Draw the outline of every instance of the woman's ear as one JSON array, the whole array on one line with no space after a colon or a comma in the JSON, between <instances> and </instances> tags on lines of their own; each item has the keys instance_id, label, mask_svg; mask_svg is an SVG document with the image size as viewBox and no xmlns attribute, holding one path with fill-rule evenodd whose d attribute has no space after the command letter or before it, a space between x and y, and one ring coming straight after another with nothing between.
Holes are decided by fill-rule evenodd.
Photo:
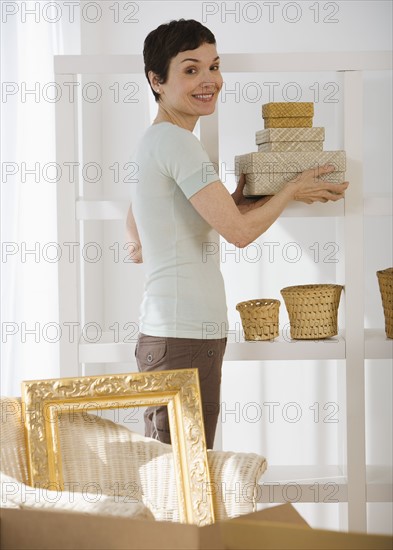
<instances>
[{"instance_id":1,"label":"woman's ear","mask_svg":"<svg viewBox=\"0 0 393 550\"><path fill-rule=\"evenodd\" d=\"M152 71L149 71L148 74L149 81L151 86L155 91L158 86L159 88L159 79L157 75Z\"/></svg>"}]
</instances>

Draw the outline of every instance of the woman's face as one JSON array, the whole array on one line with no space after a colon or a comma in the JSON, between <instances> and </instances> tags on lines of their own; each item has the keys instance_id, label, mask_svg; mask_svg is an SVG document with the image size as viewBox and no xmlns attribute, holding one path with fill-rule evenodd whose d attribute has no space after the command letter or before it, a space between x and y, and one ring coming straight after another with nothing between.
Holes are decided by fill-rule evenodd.
<instances>
[{"instance_id":1,"label":"woman's face","mask_svg":"<svg viewBox=\"0 0 393 550\"><path fill-rule=\"evenodd\" d=\"M181 52L171 59L166 83L160 85L160 104L166 111L183 119L193 118L213 114L219 92L223 84L223 80L219 68L219 59L215 45L206 43L195 49Z\"/></svg>"}]
</instances>

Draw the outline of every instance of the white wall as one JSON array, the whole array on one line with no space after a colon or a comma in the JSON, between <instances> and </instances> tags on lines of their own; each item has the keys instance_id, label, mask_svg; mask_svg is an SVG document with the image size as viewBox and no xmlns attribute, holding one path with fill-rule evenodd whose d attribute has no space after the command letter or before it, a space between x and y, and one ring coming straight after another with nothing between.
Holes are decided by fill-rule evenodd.
<instances>
[{"instance_id":1,"label":"white wall","mask_svg":"<svg viewBox=\"0 0 393 550\"><path fill-rule=\"evenodd\" d=\"M90 22L88 12L82 18L81 35L82 53L141 54L144 39L148 32L169 19L194 18L206 24L215 33L219 52L291 52L389 50L392 44L391 3L387 1L284 2L275 7L273 2L102 2L102 17L97 23ZM343 364L332 362L225 363L222 392L223 410L222 442L225 449L265 454L271 464L335 464L340 462L338 438L343 420L342 408L337 413L338 423L314 422L311 406L317 402L321 408L330 402L341 406L337 388L338 372ZM247 251L242 251L239 260L223 251L222 266L227 288L229 315L232 328L239 327L240 318L235 308L236 302L257 297L280 297L279 290L287 285L335 281L343 259L343 244L333 219L280 220ZM262 128L261 105L266 102L290 100L286 92L301 89L301 100L315 102L314 125L326 127L325 150L342 148L342 80L337 73L287 74L233 75L226 77L223 65L225 84L219 105L220 121L220 161L227 171L232 169L234 155L256 150L254 132ZM129 184L114 181L109 166L116 162L123 166L154 113L149 112L150 100L144 78L112 75L100 81L106 93L100 105L84 107L84 154L87 159L99 159L107 174L102 186L85 188L86 196L128 197ZM86 320L95 320L108 330L117 322L131 338L138 321L138 310L143 287L143 267L124 262L124 227L120 222L88 223L86 228L85 240L98 240L104 251L104 259L100 264L86 266ZM391 79L380 72L365 75L365 194L391 192L392 172ZM367 363L367 453L370 464L392 464L391 413L391 365L380 360ZM383 327L383 316L375 271L392 265L392 228L390 220L373 218L365 220L366 326ZM334 505L305 505L300 509L314 525L338 528L338 508ZM391 531L391 507L370 505L370 530ZM85 373L137 370L131 357L128 364L90 365ZM290 422L282 415L285 405L294 401L301 407L302 417L298 423ZM296 242L302 257L295 263L285 254L291 242ZM269 422L265 402L279 402L274 422ZM329 262L323 246L333 242L338 263ZM270 262L265 250L273 242L277 242L274 261ZM282 325L288 321L283 300L279 317ZM221 177L230 190L234 189L234 177ZM112 86L119 86L120 102L114 101ZM133 90L135 102L125 103L126 93ZM256 246L263 253L256 263L252 259ZM321 255L317 262L311 247L320 246ZM119 8L119 22L115 21L112 4ZM120 257L115 261L115 244L119 245ZM254 421L259 406L263 416ZM122 22L127 15L133 22Z\"/></svg>"}]
</instances>

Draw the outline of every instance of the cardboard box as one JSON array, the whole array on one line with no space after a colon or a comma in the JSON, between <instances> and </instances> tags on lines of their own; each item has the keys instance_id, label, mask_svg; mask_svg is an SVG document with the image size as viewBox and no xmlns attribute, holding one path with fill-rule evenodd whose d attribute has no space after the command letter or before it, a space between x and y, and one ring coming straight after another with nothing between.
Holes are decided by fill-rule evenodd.
<instances>
[{"instance_id":1,"label":"cardboard box","mask_svg":"<svg viewBox=\"0 0 393 550\"><path fill-rule=\"evenodd\" d=\"M259 549L331 549L376 550L391 549L392 538L387 536L346 533L311 529L291 504L284 504L213 525L201 527L176 523L143 521L109 516L96 516L69 512L34 510L2 509L0 519L0 548L4 550L88 550L169 550L186 549L190 550Z\"/></svg>"},{"instance_id":2,"label":"cardboard box","mask_svg":"<svg viewBox=\"0 0 393 550\"><path fill-rule=\"evenodd\" d=\"M262 118L268 118L270 117L275 118L303 117L314 117L314 104L311 102L271 102L266 104L262 105Z\"/></svg>"},{"instance_id":3,"label":"cardboard box","mask_svg":"<svg viewBox=\"0 0 393 550\"><path fill-rule=\"evenodd\" d=\"M393 537L378 535L367 535L359 533L348 533L318 529L308 529L301 526L274 521L263 521L246 520L239 522L226 522L223 526L221 538L225 550L277 550L288 549L305 550L309 549L320 550L383 550L392 550Z\"/></svg>"},{"instance_id":4,"label":"cardboard box","mask_svg":"<svg viewBox=\"0 0 393 550\"><path fill-rule=\"evenodd\" d=\"M295 178L301 172L305 170L315 168L322 165L331 164L335 166L336 171L320 176L324 181L328 181L332 183L342 183L345 179L346 156L344 151L323 151L321 152L257 152L241 155L235 157L235 170L237 175L244 173L246 176L246 185L244 189L244 195L248 196L265 195L270 195L275 194L281 190L287 182Z\"/></svg>"}]
</instances>

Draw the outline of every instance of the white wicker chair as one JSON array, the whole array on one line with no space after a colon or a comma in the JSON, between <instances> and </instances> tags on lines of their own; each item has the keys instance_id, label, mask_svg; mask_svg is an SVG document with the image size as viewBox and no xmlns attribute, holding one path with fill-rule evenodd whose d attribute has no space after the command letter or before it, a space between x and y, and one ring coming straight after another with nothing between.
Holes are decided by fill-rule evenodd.
<instances>
[{"instance_id":1,"label":"white wicker chair","mask_svg":"<svg viewBox=\"0 0 393 550\"><path fill-rule=\"evenodd\" d=\"M59 424L64 481L68 490L94 492L96 487L105 495L113 495L125 502L143 502L152 512L156 520L167 521L178 521L177 496L172 453L170 446L132 432L125 427L105 419L96 417L89 422L81 415L73 415L71 430L68 416L64 415ZM264 457L250 453L208 451L208 460L212 485L215 490L215 514L217 521L255 511L257 484L267 465ZM28 476L25 437L20 399L2 397L0 415L0 436L1 458L0 469L4 474L28 485Z\"/></svg>"}]
</instances>

